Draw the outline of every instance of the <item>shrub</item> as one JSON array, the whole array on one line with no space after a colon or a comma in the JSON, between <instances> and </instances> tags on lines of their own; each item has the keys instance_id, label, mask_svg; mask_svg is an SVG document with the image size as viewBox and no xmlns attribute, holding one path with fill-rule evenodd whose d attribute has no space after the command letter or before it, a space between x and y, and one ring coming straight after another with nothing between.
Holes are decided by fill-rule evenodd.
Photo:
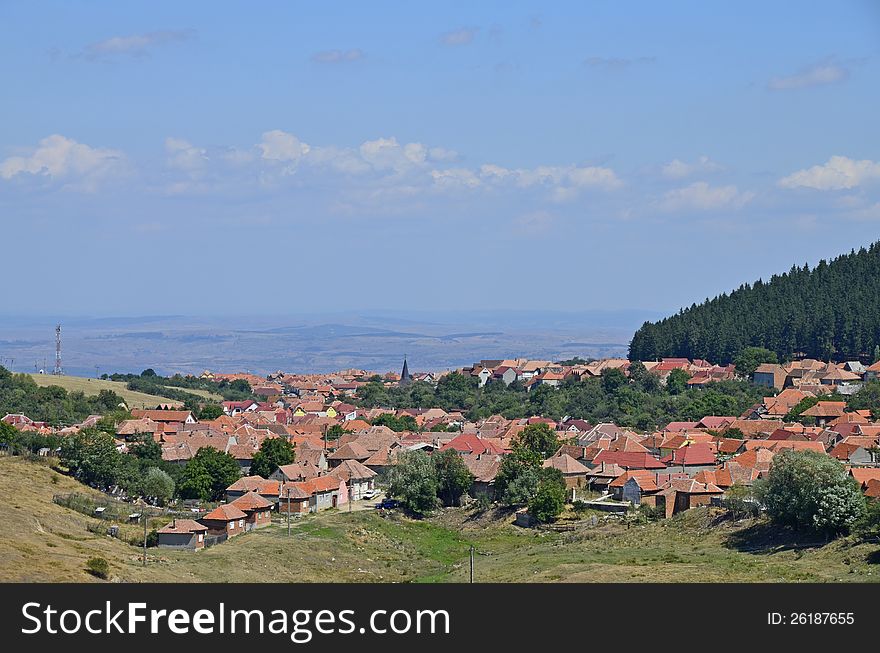
<instances>
[{"instance_id":1,"label":"shrub","mask_svg":"<svg viewBox=\"0 0 880 653\"><path fill-rule=\"evenodd\" d=\"M638 508L638 513L648 521L657 521L665 518L665 510L663 507L647 505L648 504L641 504Z\"/></svg>"},{"instance_id":2,"label":"shrub","mask_svg":"<svg viewBox=\"0 0 880 653\"><path fill-rule=\"evenodd\" d=\"M866 508L865 513L861 519L855 524L853 530L862 537L875 537L880 535L880 500L872 499L866 501Z\"/></svg>"},{"instance_id":3,"label":"shrub","mask_svg":"<svg viewBox=\"0 0 880 653\"><path fill-rule=\"evenodd\" d=\"M91 557L86 564L86 570L91 574L102 579L106 579L109 577L110 567L108 562L106 559L99 557Z\"/></svg>"},{"instance_id":4,"label":"shrub","mask_svg":"<svg viewBox=\"0 0 880 653\"><path fill-rule=\"evenodd\" d=\"M475 499L474 505L476 510L482 512L488 510L492 506L492 502L486 494L481 494Z\"/></svg>"},{"instance_id":5,"label":"shrub","mask_svg":"<svg viewBox=\"0 0 880 653\"><path fill-rule=\"evenodd\" d=\"M728 510L732 518L739 519L750 517L754 518L758 516L760 512L760 506L754 497L752 490L747 486L735 484L725 492L723 504Z\"/></svg>"}]
</instances>

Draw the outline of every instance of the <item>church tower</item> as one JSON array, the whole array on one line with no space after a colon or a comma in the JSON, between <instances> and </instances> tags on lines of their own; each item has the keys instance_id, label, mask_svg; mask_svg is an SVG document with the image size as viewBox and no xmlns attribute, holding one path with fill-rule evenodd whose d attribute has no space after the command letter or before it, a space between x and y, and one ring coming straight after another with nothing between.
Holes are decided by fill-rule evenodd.
<instances>
[{"instance_id":1,"label":"church tower","mask_svg":"<svg viewBox=\"0 0 880 653\"><path fill-rule=\"evenodd\" d=\"M404 386L409 385L412 381L408 368L406 356L404 359L402 371L400 377L399 385Z\"/></svg>"}]
</instances>

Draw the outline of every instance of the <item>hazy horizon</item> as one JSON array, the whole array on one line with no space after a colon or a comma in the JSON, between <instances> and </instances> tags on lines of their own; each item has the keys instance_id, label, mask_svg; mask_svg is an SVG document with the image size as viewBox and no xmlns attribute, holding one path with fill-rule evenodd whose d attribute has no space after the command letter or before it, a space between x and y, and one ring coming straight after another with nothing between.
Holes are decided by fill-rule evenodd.
<instances>
[{"instance_id":1,"label":"hazy horizon","mask_svg":"<svg viewBox=\"0 0 880 653\"><path fill-rule=\"evenodd\" d=\"M105 373L137 373L149 367L166 374L199 374L202 370L272 372L276 371L324 373L352 367L383 372L398 369L405 355L412 371L437 371L467 365L482 359L522 357L564 359L576 356L600 358L625 355L632 334L644 320L658 315L632 311L574 312L523 311L515 313L479 312L408 312L402 315L372 311L292 316L146 316L111 318L18 317L0 320L0 364L14 371L33 373L41 369L51 370L54 364L54 327L59 321L62 327L63 367L66 374L95 377Z\"/></svg>"}]
</instances>

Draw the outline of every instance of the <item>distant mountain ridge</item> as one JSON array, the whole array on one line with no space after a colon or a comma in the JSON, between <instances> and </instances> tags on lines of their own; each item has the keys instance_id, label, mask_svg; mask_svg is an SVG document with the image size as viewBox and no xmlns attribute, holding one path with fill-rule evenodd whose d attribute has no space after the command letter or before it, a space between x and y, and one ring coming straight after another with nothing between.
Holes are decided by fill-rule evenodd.
<instances>
[{"instance_id":1,"label":"distant mountain ridge","mask_svg":"<svg viewBox=\"0 0 880 653\"><path fill-rule=\"evenodd\" d=\"M760 280L681 311L677 314L655 322L647 322L633 335L629 350L629 360L652 360L663 357L700 358L723 364L729 363L743 347L762 346L776 352L781 358L803 356L828 360L871 360L880 341L880 240L869 246L827 261L822 260L814 268L794 266L788 273L774 275L767 283Z\"/></svg>"}]
</instances>

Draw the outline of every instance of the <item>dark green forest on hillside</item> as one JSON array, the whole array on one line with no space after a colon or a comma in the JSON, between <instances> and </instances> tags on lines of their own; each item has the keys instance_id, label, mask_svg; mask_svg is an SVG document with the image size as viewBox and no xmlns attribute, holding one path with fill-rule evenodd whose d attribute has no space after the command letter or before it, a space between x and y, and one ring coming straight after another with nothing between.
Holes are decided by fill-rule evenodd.
<instances>
[{"instance_id":1,"label":"dark green forest on hillside","mask_svg":"<svg viewBox=\"0 0 880 653\"><path fill-rule=\"evenodd\" d=\"M803 356L827 360L858 360L872 362L880 340L880 241L827 262L823 259L814 268L794 266L789 272L771 277L769 281L760 280L688 308L657 322L646 322L635 334L630 345L629 360L653 360L663 357L700 358L727 365L744 347L759 346L772 350L782 359Z\"/></svg>"}]
</instances>

